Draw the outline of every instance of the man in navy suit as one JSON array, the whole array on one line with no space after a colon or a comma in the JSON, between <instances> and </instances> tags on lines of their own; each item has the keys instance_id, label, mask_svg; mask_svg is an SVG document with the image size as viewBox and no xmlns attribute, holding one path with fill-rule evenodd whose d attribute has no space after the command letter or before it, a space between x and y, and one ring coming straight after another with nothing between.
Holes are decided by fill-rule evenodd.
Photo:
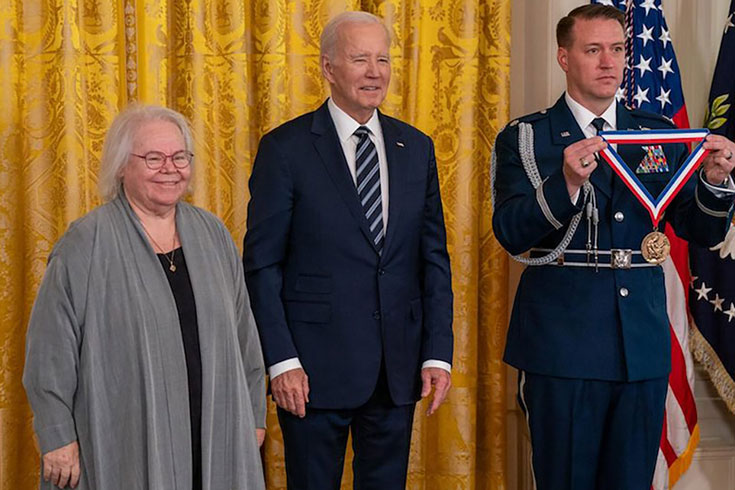
<instances>
[{"instance_id":1,"label":"man in navy suit","mask_svg":"<svg viewBox=\"0 0 735 490\"><path fill-rule=\"evenodd\" d=\"M566 74L567 91L552 108L512 121L498 136L494 150L494 233L503 246L513 255L531 251L517 291L507 337L505 361L519 369L519 399L530 427L533 474L539 490L649 490L660 441L671 349L662 269L641 246L644 237L654 229L650 216L628 188L596 156L606 145L596 133L601 130L672 129L674 124L658 115L625 108L614 99L623 77L625 42L623 14L614 7L587 5L574 10L557 24L557 61ZM722 241L729 223L735 187L729 175L733 168L735 145L722 136L710 135L704 145L711 153L666 211L665 218L682 238L708 246ZM651 194L657 197L689 154L684 144L665 144L655 162L639 146L619 145L617 152Z\"/></svg>"},{"instance_id":2,"label":"man in navy suit","mask_svg":"<svg viewBox=\"0 0 735 490\"><path fill-rule=\"evenodd\" d=\"M434 413L449 391L453 344L451 276L432 139L414 128L376 110L386 95L391 72L388 31L378 18L363 12L346 12L330 21L321 37L321 66L332 95L318 110L303 115L266 134L260 142L250 182L251 195L244 249L246 278L284 439L288 489L338 490L340 484L348 432L353 436L355 489L405 489L414 404L435 389L427 414Z\"/></svg>"}]
</instances>

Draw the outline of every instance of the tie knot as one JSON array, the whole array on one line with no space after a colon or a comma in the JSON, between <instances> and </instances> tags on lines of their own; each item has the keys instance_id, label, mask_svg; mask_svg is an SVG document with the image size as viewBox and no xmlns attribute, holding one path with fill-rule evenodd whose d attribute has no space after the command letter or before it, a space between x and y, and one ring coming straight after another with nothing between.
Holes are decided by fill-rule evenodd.
<instances>
[{"instance_id":1,"label":"tie knot","mask_svg":"<svg viewBox=\"0 0 735 490\"><path fill-rule=\"evenodd\" d=\"M353 134L361 138L362 138L370 134L370 130L365 126L359 126L355 131Z\"/></svg>"},{"instance_id":2,"label":"tie knot","mask_svg":"<svg viewBox=\"0 0 735 490\"><path fill-rule=\"evenodd\" d=\"M603 130L604 125L606 121L602 118L595 118L591 123L595 128L597 133L598 133Z\"/></svg>"}]
</instances>

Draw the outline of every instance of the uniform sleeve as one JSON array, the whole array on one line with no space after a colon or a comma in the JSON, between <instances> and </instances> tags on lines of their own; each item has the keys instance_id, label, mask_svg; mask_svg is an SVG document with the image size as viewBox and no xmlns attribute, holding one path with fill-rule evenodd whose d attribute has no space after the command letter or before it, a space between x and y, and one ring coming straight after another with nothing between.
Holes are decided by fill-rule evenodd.
<instances>
[{"instance_id":1,"label":"uniform sleeve","mask_svg":"<svg viewBox=\"0 0 735 490\"><path fill-rule=\"evenodd\" d=\"M75 394L77 389L77 376L81 338L81 328L72 298L69 269L61 255L52 254L33 307L26 337L26 359L24 369L23 382L34 416L33 425L39 441L42 455L77 440L73 411ZM84 281L83 277L76 275L74 281Z\"/></svg>"},{"instance_id":2,"label":"uniform sleeve","mask_svg":"<svg viewBox=\"0 0 735 490\"><path fill-rule=\"evenodd\" d=\"M493 230L496 237L503 247L513 255L521 254L533 247L549 234L568 225L573 216L582 209L572 202L568 193L560 161L557 170L547 176L542 176L542 183L538 188L534 189L524 169L518 148L518 126L505 128L497 137L494 149L496 159L494 171L493 191L495 195L493 218Z\"/></svg>"},{"instance_id":3,"label":"uniform sleeve","mask_svg":"<svg viewBox=\"0 0 735 490\"><path fill-rule=\"evenodd\" d=\"M733 202L735 195L718 196L705 184L700 170L692 175L665 213L665 219L670 222L678 236L703 247L711 247L722 241L729 227ZM677 169L683 164L687 156L687 151L681 144L681 151Z\"/></svg>"}]
</instances>

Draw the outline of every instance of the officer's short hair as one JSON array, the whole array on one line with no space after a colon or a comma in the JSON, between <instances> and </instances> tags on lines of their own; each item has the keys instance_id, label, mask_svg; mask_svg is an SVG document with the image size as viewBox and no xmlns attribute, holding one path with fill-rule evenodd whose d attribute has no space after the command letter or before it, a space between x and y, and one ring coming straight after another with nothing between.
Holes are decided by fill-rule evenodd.
<instances>
[{"instance_id":1,"label":"officer's short hair","mask_svg":"<svg viewBox=\"0 0 735 490\"><path fill-rule=\"evenodd\" d=\"M588 20L595 19L608 19L617 21L625 32L625 17L622 11L616 7L599 4L588 4L576 8L571 11L558 22L556 30L557 43L559 47L569 48L574 41L572 31L574 25L577 18Z\"/></svg>"}]
</instances>

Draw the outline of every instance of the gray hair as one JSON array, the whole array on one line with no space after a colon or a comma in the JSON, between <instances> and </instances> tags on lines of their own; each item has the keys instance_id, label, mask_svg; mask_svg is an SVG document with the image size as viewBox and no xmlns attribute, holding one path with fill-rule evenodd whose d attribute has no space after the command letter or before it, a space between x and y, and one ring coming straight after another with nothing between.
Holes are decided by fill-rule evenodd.
<instances>
[{"instance_id":1,"label":"gray hair","mask_svg":"<svg viewBox=\"0 0 735 490\"><path fill-rule=\"evenodd\" d=\"M380 18L368 12L360 11L346 11L336 16L329 21L322 32L320 40L320 58L325 56L329 57L333 57L339 31L341 26L348 23L369 24L378 24L384 27L389 46L391 41L390 33L388 29Z\"/></svg>"},{"instance_id":2,"label":"gray hair","mask_svg":"<svg viewBox=\"0 0 735 490\"><path fill-rule=\"evenodd\" d=\"M183 136L186 150L193 152L193 141L191 131L185 117L178 112L168 108L152 105L135 104L127 108L116 116L107 132L104 144L98 182L99 193L103 201L109 201L117 197L121 187L121 173L130 160L130 154L133 149L135 134L138 128L144 123L158 120L171 122L179 128Z\"/></svg>"}]
</instances>

